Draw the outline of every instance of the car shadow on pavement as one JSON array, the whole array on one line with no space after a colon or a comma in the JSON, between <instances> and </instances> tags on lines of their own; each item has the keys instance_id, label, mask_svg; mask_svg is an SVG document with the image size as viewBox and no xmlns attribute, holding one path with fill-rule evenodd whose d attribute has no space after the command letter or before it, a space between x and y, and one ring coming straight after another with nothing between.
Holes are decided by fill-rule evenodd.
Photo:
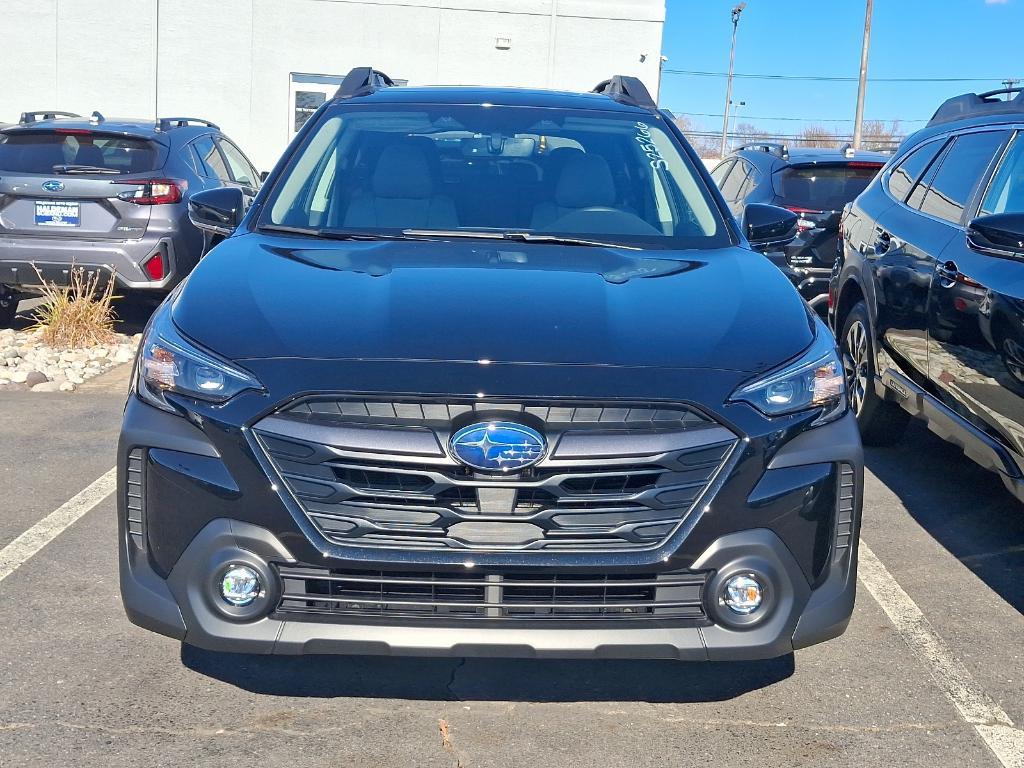
<instances>
[{"instance_id":1,"label":"car shadow on pavement","mask_svg":"<svg viewBox=\"0 0 1024 768\"><path fill-rule=\"evenodd\" d=\"M621 701L660 703L721 702L774 684L791 676L795 667L793 654L765 661L700 663L672 661L491 659L444 659L409 657L347 656L271 656L212 652L182 644L181 659L186 668L253 693L279 696L388 698L412 700L546 702Z\"/></svg>"},{"instance_id":2,"label":"car shadow on pavement","mask_svg":"<svg viewBox=\"0 0 1024 768\"><path fill-rule=\"evenodd\" d=\"M903 440L891 447L866 449L866 467L896 494L913 518L944 547L1013 607L1024 614L1024 592L1020 588L1020 575L1024 570L1024 506L1006 490L996 474L982 468L963 455L958 448L936 437L922 425L912 422Z\"/></svg>"}]
</instances>

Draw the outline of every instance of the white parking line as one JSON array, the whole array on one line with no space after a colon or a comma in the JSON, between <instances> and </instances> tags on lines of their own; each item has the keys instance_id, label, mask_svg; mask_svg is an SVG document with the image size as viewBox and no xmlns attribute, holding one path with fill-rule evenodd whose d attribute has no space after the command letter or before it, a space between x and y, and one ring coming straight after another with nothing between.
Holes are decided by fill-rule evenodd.
<instances>
[{"instance_id":1,"label":"white parking line","mask_svg":"<svg viewBox=\"0 0 1024 768\"><path fill-rule=\"evenodd\" d=\"M1024 731L1017 728L1004 710L978 685L964 665L956 659L916 604L862 539L860 543L860 553L858 575L860 580L886 614L906 643L928 668L932 678L954 705L966 722L972 725L1005 768L1024 768Z\"/></svg>"},{"instance_id":2,"label":"white parking line","mask_svg":"<svg viewBox=\"0 0 1024 768\"><path fill-rule=\"evenodd\" d=\"M67 528L102 501L115 490L116 480L116 468L112 468L73 497L38 522L0 550L0 583Z\"/></svg>"}]
</instances>

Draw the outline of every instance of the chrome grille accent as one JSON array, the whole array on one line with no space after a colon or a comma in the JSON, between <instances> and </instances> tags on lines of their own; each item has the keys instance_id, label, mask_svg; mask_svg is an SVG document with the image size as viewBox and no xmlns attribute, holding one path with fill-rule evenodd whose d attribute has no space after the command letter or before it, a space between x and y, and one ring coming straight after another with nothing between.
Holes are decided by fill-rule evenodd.
<instances>
[{"instance_id":1,"label":"chrome grille accent","mask_svg":"<svg viewBox=\"0 0 1024 768\"><path fill-rule=\"evenodd\" d=\"M707 575L701 571L638 575L524 575L385 572L377 571L331 570L304 566L278 565L283 591L277 613L363 618L533 620L704 620L703 593Z\"/></svg>"},{"instance_id":2,"label":"chrome grille accent","mask_svg":"<svg viewBox=\"0 0 1024 768\"><path fill-rule=\"evenodd\" d=\"M265 418L254 427L254 435L283 484L316 527L332 542L372 547L506 551L607 551L650 548L662 542L690 512L727 460L738 440L735 434L696 411L683 407L420 403L378 402L334 398L303 401ZM445 449L451 434L467 422L497 416L528 421L544 431L551 447L547 456L533 468L503 476L479 474L455 461Z\"/></svg>"}]
</instances>

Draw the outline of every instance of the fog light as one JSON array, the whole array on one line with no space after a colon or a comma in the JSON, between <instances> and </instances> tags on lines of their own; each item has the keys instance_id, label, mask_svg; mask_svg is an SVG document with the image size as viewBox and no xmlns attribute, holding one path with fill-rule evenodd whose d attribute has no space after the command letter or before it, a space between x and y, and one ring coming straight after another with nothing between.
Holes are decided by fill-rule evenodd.
<instances>
[{"instance_id":1,"label":"fog light","mask_svg":"<svg viewBox=\"0 0 1024 768\"><path fill-rule=\"evenodd\" d=\"M721 599L721 603L738 615L749 615L761 606L763 599L763 587L752 574L742 574L730 578L725 584Z\"/></svg>"},{"instance_id":2,"label":"fog light","mask_svg":"<svg viewBox=\"0 0 1024 768\"><path fill-rule=\"evenodd\" d=\"M260 594L261 586L258 573L253 569L244 565L232 565L225 572L221 581L221 595L226 602L234 606L241 607L250 605Z\"/></svg>"}]
</instances>

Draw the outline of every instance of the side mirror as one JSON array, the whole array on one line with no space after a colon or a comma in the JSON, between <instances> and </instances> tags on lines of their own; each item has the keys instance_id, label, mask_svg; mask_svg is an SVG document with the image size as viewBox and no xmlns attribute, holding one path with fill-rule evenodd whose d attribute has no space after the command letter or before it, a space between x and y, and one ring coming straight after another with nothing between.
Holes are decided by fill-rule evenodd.
<instances>
[{"instance_id":1,"label":"side mirror","mask_svg":"<svg viewBox=\"0 0 1024 768\"><path fill-rule=\"evenodd\" d=\"M259 178L261 183L265 182L269 176L270 172L265 170L261 172L260 171Z\"/></svg>"},{"instance_id":2,"label":"side mirror","mask_svg":"<svg viewBox=\"0 0 1024 768\"><path fill-rule=\"evenodd\" d=\"M226 237L230 235L240 223L244 214L244 198L242 190L236 187L222 187L196 192L190 197L188 205L189 218L198 229Z\"/></svg>"},{"instance_id":3,"label":"side mirror","mask_svg":"<svg viewBox=\"0 0 1024 768\"><path fill-rule=\"evenodd\" d=\"M750 245L754 249L763 251L781 247L789 243L796 237L798 216L785 208L757 203L752 203L746 206L742 220L742 230Z\"/></svg>"},{"instance_id":4,"label":"side mirror","mask_svg":"<svg viewBox=\"0 0 1024 768\"><path fill-rule=\"evenodd\" d=\"M1024 257L1024 213L1002 213L977 217L969 223L967 230L967 243L972 249L984 253L1001 256Z\"/></svg>"}]
</instances>

